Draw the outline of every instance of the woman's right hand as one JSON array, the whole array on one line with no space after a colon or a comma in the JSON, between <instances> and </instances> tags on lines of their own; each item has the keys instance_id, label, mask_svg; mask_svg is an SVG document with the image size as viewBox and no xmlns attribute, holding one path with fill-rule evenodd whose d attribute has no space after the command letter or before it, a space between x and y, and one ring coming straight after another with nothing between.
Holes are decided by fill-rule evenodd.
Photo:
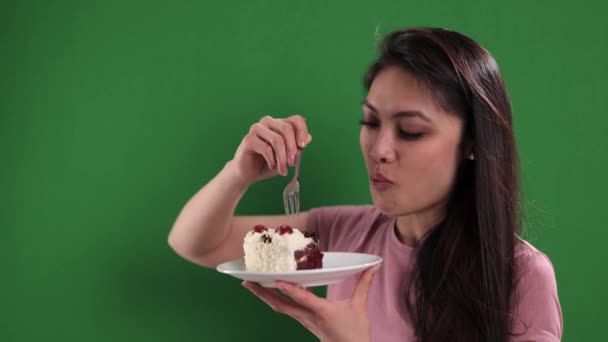
<instances>
[{"instance_id":1,"label":"woman's right hand","mask_svg":"<svg viewBox=\"0 0 608 342\"><path fill-rule=\"evenodd\" d=\"M239 179L249 186L255 182L272 177L279 174L286 176L288 172L288 168L295 165L295 157L298 151L306 146L312 138L308 131L305 119L299 115L294 115L287 118L276 119L266 115L258 122L252 125L248 133L243 139L236 152L232 161L232 167Z\"/></svg>"}]
</instances>

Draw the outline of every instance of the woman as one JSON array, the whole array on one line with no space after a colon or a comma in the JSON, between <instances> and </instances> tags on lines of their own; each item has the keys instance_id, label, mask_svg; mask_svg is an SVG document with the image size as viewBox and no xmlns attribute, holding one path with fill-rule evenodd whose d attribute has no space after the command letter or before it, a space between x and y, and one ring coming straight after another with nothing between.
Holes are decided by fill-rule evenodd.
<instances>
[{"instance_id":1,"label":"woman","mask_svg":"<svg viewBox=\"0 0 608 342\"><path fill-rule=\"evenodd\" d=\"M188 202L177 219L168 240L175 251L190 261L209 267L242 256L242 240L247 231L260 222L271 227L286 224L317 233L324 250L368 252L384 257L383 266L369 269L359 277L329 286L326 300L288 283L278 283L279 289L293 299L288 299L273 290L245 282L246 287L276 310L295 318L323 341L560 341L562 333L562 320L553 267L546 256L518 236L520 225L519 172L510 105L502 77L494 60L486 50L465 35L444 29L416 28L391 32L382 42L378 59L369 67L364 82L368 93L364 102L360 142L369 175L373 206L342 206L319 208L293 216L233 216L235 207L247 188L255 182L277 175L286 175L297 153L312 141L305 121L299 114L285 119L264 118L253 126L223 170Z\"/></svg>"}]
</instances>

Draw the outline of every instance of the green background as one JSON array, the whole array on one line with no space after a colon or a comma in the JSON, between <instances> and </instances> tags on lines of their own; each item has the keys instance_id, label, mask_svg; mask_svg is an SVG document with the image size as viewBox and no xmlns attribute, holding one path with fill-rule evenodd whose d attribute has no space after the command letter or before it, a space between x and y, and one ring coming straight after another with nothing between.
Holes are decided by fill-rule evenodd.
<instances>
[{"instance_id":1,"label":"green background","mask_svg":"<svg viewBox=\"0 0 608 342\"><path fill-rule=\"evenodd\" d=\"M374 55L375 33L403 26L424 25L447 27L473 36L493 53L502 68L512 99L524 175L529 240L549 255L555 266L565 325L564 341L599 341L605 334L607 217L605 180L608 169L606 128L608 27L600 1L555 2L423 1L68 1L2 1L0 5L0 215L2 269L0 283L0 341L280 341L311 341L315 338L295 321L275 313L242 287L239 281L181 260L167 245L166 236L183 203L228 161L249 126L264 115L285 116L298 112L306 116L314 139L302 160L302 207L370 202L366 178L358 143L362 73ZM253 186L237 211L250 214L281 213L281 190L287 179L274 179Z\"/></svg>"}]
</instances>

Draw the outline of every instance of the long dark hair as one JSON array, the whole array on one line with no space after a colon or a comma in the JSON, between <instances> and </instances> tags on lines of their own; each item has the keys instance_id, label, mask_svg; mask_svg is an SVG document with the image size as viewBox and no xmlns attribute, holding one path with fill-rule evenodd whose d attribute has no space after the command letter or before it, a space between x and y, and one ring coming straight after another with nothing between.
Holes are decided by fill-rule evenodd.
<instances>
[{"instance_id":1,"label":"long dark hair","mask_svg":"<svg viewBox=\"0 0 608 342\"><path fill-rule=\"evenodd\" d=\"M364 79L364 85L368 91L377 73L389 66L399 66L411 73L426 85L439 105L460 115L464 122L462 145L467 141L473 144L474 160L469 160L463 156L447 206L447 214L443 221L428 233L417 253L413 277L404 287L404 303L413 320L417 336L423 342L456 341L507 341L510 334L514 287L514 248L520 227L519 186L519 165L512 127L512 113L504 82L494 59L484 48L467 36L450 30L433 28L413 28L390 32L380 43L379 56L369 68Z\"/></svg>"}]
</instances>

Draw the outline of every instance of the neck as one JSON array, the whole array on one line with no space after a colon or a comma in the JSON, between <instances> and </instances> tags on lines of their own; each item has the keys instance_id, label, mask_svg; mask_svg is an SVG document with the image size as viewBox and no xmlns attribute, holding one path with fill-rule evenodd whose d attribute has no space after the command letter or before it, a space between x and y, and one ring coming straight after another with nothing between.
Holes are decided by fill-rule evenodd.
<instances>
[{"instance_id":1,"label":"neck","mask_svg":"<svg viewBox=\"0 0 608 342\"><path fill-rule=\"evenodd\" d=\"M443 206L429 208L422 211L408 214L397 217L395 229L399 240L403 245L414 247L418 247L429 231L436 227L445 216L445 206Z\"/></svg>"}]
</instances>

